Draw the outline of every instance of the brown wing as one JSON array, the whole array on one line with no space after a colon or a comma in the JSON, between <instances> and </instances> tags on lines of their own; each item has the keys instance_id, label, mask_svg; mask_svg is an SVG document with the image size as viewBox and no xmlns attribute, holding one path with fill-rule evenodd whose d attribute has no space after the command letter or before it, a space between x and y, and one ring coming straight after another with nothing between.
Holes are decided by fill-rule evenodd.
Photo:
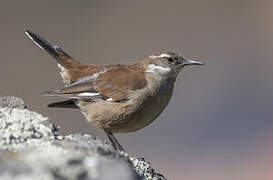
<instances>
[{"instance_id":1,"label":"brown wing","mask_svg":"<svg viewBox=\"0 0 273 180\"><path fill-rule=\"evenodd\" d=\"M78 78L74 83L60 90L54 91L49 91L42 93L42 95L55 96L60 96L68 98L86 100L100 98L105 100L109 98L114 101L123 101L128 100L128 95L131 91L135 91L142 88L146 86L147 83L142 69L139 68L134 65L127 66L121 65L115 65L104 69L100 71L97 71L90 76L86 76Z\"/></svg>"},{"instance_id":2,"label":"brown wing","mask_svg":"<svg viewBox=\"0 0 273 180\"><path fill-rule=\"evenodd\" d=\"M135 65L126 66L122 65L118 65L115 67L110 69L106 72L102 74L94 81L93 86L96 91L103 95L113 99L115 101L122 101L128 99L128 93L131 91L135 91L142 88L146 86L147 83L145 78L143 69L140 68Z\"/></svg>"}]
</instances>

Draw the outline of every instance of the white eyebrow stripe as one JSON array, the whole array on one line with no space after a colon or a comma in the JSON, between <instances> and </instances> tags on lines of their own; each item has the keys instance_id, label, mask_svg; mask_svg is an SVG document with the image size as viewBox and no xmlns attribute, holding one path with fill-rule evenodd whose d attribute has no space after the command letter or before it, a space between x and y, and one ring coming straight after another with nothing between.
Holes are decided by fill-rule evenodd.
<instances>
[{"instance_id":1,"label":"white eyebrow stripe","mask_svg":"<svg viewBox=\"0 0 273 180\"><path fill-rule=\"evenodd\" d=\"M148 70L146 70L146 72L161 73L165 73L170 71L170 68L161 66L160 65L150 64L148 66Z\"/></svg>"},{"instance_id":2,"label":"white eyebrow stripe","mask_svg":"<svg viewBox=\"0 0 273 180\"><path fill-rule=\"evenodd\" d=\"M156 56L157 55L149 56L152 58L159 58L168 57L172 57L168 54L164 53L161 54Z\"/></svg>"}]
</instances>

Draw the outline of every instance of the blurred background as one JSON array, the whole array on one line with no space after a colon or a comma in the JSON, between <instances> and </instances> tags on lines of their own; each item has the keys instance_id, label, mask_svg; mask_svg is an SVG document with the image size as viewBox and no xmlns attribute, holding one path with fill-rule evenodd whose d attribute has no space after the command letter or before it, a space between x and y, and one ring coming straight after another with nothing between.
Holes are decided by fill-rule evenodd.
<instances>
[{"instance_id":1,"label":"blurred background","mask_svg":"<svg viewBox=\"0 0 273 180\"><path fill-rule=\"evenodd\" d=\"M52 97L43 97L39 95L42 90L62 89L63 85L56 67L55 61L31 42L24 33L25 27L41 35L53 44L58 44L73 57L87 63L132 63L158 50L170 50L182 52L184 57L199 60L206 64L201 67L188 67L184 69L177 81L172 100L160 117L149 126L135 133L116 135L121 143L130 153L137 157L142 157L151 162L156 169L170 179L203 180L261 180L273 180L273 154L273 79L273 0L177 0L169 1L159 0L141 1L61 0L43 0L8 1L2 0L0 10L0 51L1 55L0 68L0 96L11 95L23 97L28 104L29 108L49 117L53 122L61 127L60 133L64 134L81 132L95 134L102 138L106 138L102 130L93 128L86 123L84 118L78 110L56 109L50 109L45 106L49 103L60 100Z\"/></svg>"}]
</instances>

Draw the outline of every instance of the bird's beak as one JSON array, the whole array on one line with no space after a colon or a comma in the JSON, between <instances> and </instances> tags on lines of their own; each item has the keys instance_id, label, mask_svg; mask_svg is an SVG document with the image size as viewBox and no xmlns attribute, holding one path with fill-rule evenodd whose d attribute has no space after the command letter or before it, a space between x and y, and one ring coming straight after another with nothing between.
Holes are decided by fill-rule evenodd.
<instances>
[{"instance_id":1,"label":"bird's beak","mask_svg":"<svg viewBox=\"0 0 273 180\"><path fill-rule=\"evenodd\" d=\"M203 65L203 63L198 61L188 59L184 59L182 63L183 66L190 65Z\"/></svg>"}]
</instances>

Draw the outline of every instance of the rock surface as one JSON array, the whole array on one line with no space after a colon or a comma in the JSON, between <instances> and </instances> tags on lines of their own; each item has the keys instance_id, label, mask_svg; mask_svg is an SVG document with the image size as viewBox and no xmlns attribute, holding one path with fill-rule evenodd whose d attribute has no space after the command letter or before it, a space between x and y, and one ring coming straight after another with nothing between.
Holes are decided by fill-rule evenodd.
<instances>
[{"instance_id":1,"label":"rock surface","mask_svg":"<svg viewBox=\"0 0 273 180\"><path fill-rule=\"evenodd\" d=\"M26 109L26 106L24 100L22 98L11 96L8 96L4 97L0 97L0 107L1 107L4 108L2 107L15 108Z\"/></svg>"},{"instance_id":2,"label":"rock surface","mask_svg":"<svg viewBox=\"0 0 273 180\"><path fill-rule=\"evenodd\" d=\"M28 110L22 99L14 97L2 97L0 100L0 179L11 180L11 179L20 180L30 179L37 180L71 180L116 180L160 179L165 180L164 176L157 174L148 162L141 158L134 158L125 153L115 151L110 145L99 139L91 135L83 134L73 134L65 136L58 135L56 126L51 123L49 119L35 112Z\"/></svg>"}]
</instances>

